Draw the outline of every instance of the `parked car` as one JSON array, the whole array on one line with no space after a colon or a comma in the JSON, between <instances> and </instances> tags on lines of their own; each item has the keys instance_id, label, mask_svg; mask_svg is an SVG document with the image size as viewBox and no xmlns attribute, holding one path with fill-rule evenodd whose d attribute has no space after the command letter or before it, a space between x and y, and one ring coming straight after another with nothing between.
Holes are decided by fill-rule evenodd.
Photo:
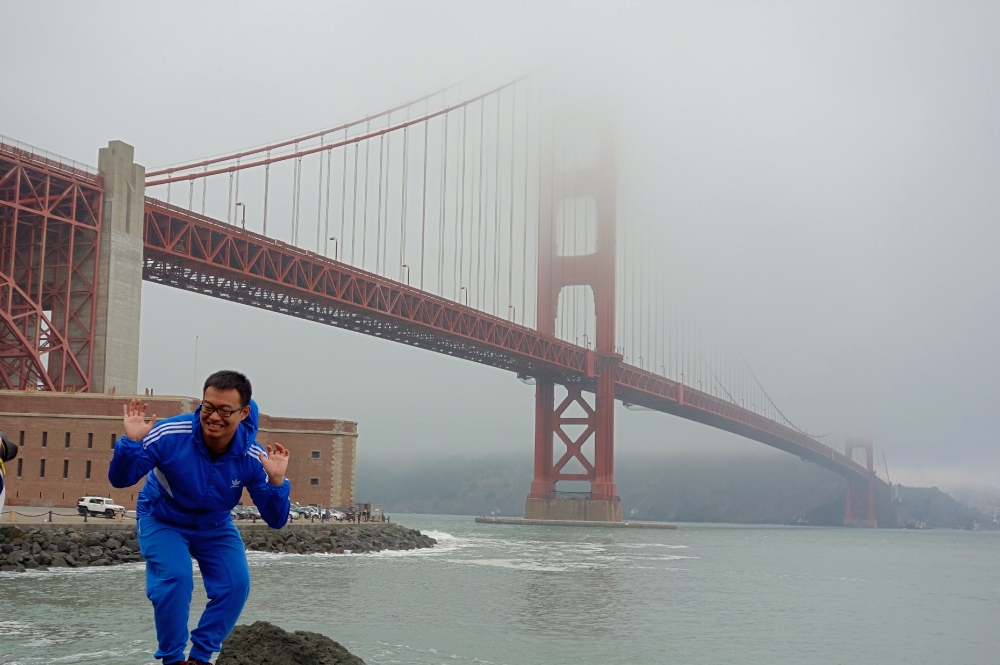
<instances>
[{"instance_id":1,"label":"parked car","mask_svg":"<svg viewBox=\"0 0 1000 665\"><path fill-rule=\"evenodd\" d=\"M86 496L78 499L78 514L94 516L102 515L108 518L114 518L116 514L125 515L125 509L122 505L115 504L111 498L96 496Z\"/></svg>"}]
</instances>

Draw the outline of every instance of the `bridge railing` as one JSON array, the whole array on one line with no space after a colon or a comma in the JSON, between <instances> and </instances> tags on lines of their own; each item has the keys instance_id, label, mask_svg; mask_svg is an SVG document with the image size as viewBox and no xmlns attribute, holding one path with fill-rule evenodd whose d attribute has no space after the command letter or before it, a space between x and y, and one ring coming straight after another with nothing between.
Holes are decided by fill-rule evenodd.
<instances>
[{"instance_id":1,"label":"bridge railing","mask_svg":"<svg viewBox=\"0 0 1000 665\"><path fill-rule=\"evenodd\" d=\"M0 151L16 157L34 162L41 166L54 170L61 171L71 175L79 176L97 182L100 178L99 171L94 167L42 149L4 135L0 135Z\"/></svg>"},{"instance_id":2,"label":"bridge railing","mask_svg":"<svg viewBox=\"0 0 1000 665\"><path fill-rule=\"evenodd\" d=\"M742 433L753 430L760 434L750 437L763 441L760 435L772 437L771 441L778 440L795 446L790 452L811 457L812 461L829 460L826 465L849 472L858 476L868 477L870 473L866 468L834 448L784 424L739 405L630 365L621 364L617 367L616 384L628 394L625 400L650 409L680 414L684 410L695 410L746 428Z\"/></svg>"}]
</instances>

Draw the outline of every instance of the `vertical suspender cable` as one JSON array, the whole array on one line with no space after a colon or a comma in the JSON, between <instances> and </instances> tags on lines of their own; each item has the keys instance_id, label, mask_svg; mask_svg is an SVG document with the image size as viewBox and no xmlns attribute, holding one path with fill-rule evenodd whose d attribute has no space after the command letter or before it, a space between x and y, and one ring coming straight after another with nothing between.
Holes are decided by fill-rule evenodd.
<instances>
[{"instance_id":1,"label":"vertical suspender cable","mask_svg":"<svg viewBox=\"0 0 1000 665\"><path fill-rule=\"evenodd\" d=\"M201 212L203 216L205 213L206 206L207 186L207 176L202 177L203 186ZM203 171L207 173L208 168L209 167L205 166Z\"/></svg>"},{"instance_id":2,"label":"vertical suspender cable","mask_svg":"<svg viewBox=\"0 0 1000 665\"><path fill-rule=\"evenodd\" d=\"M460 205L461 187L459 173L456 172L454 217L455 231L455 238L453 254L453 291L452 298L456 299L459 286L460 272L460 265L459 260L461 240L461 220ZM463 115L462 134L456 138L456 158L460 164L464 164L464 117ZM461 165L457 168L462 169Z\"/></svg>"},{"instance_id":3,"label":"vertical suspender cable","mask_svg":"<svg viewBox=\"0 0 1000 665\"><path fill-rule=\"evenodd\" d=\"M269 189L270 150L268 151L266 156L267 162L265 166L265 183L264 192L263 215L263 227L262 234L266 236L267 232L268 201Z\"/></svg>"},{"instance_id":4,"label":"vertical suspender cable","mask_svg":"<svg viewBox=\"0 0 1000 665\"><path fill-rule=\"evenodd\" d=\"M525 106L524 169L524 188L523 192L524 200L522 221L523 225L522 252L521 256L522 264L522 288L521 313L521 324L524 325L526 313L526 300L527 266L528 260L527 251L528 217L529 141L530 117L530 79L525 82L526 93Z\"/></svg>"},{"instance_id":5,"label":"vertical suspender cable","mask_svg":"<svg viewBox=\"0 0 1000 665\"><path fill-rule=\"evenodd\" d=\"M361 265L362 269L366 269L367 241L367 219L369 184L368 181L370 170L370 151L371 139L365 140L366 150L366 154L364 174L364 189L362 217L362 260ZM370 129L370 121L367 128Z\"/></svg>"},{"instance_id":6,"label":"vertical suspender cable","mask_svg":"<svg viewBox=\"0 0 1000 665\"><path fill-rule=\"evenodd\" d=\"M239 168L240 158L237 158L236 162L235 181L234 206L233 211L233 224L237 223L236 209L236 205L240 202L239 195L239 188L240 170ZM245 215L245 209L244 212Z\"/></svg>"},{"instance_id":7,"label":"vertical suspender cable","mask_svg":"<svg viewBox=\"0 0 1000 665\"><path fill-rule=\"evenodd\" d=\"M496 126L494 152L496 161L495 165L494 192L494 210L493 217L494 223L493 244L494 248L493 265L493 313L496 317L498 311L499 289L499 230L500 166L501 159L500 150L500 112L501 92L496 92Z\"/></svg>"},{"instance_id":8,"label":"vertical suspender cable","mask_svg":"<svg viewBox=\"0 0 1000 665\"><path fill-rule=\"evenodd\" d=\"M479 174L477 204L478 209L477 216L476 241L476 277L475 281L476 295L476 307L481 308L480 294L482 290L482 300L485 301L485 280L480 279L484 250L482 240L483 194L484 166L484 127L485 99L481 99L480 105L479 152Z\"/></svg>"},{"instance_id":9,"label":"vertical suspender cable","mask_svg":"<svg viewBox=\"0 0 1000 665\"><path fill-rule=\"evenodd\" d=\"M561 242L554 245L554 256L558 257L559 273L559 280L556 295L557 300L561 302L561 306L557 308L559 321L560 335L564 341L570 338L566 298L560 298L565 282L565 263L560 257L565 256L568 245L567 238L567 214L565 197L568 179L567 170L568 162L567 155L570 139L568 126L569 122L564 122L562 130L561 160L559 172L561 179L561 185L556 191L557 196L552 197L556 215L554 220L557 225L561 220Z\"/></svg>"},{"instance_id":10,"label":"vertical suspender cable","mask_svg":"<svg viewBox=\"0 0 1000 665\"><path fill-rule=\"evenodd\" d=\"M296 244L297 236L297 227L296 229L298 199L297 192L298 188L299 166L299 158L297 158L293 163L293 193L292 191L293 205L291 218L292 244ZM293 146L296 153L298 150L298 142Z\"/></svg>"},{"instance_id":11,"label":"vertical suspender cable","mask_svg":"<svg viewBox=\"0 0 1000 665\"><path fill-rule=\"evenodd\" d=\"M465 212L466 168L467 140L467 115L468 107L463 105L462 136L461 157L460 161L461 165L459 216L458 224L459 244L458 279L456 283L455 299L458 300L461 294L461 287L465 286L464 272L465 224L466 217Z\"/></svg>"},{"instance_id":12,"label":"vertical suspender cable","mask_svg":"<svg viewBox=\"0 0 1000 665\"><path fill-rule=\"evenodd\" d=\"M403 266L406 265L406 225L407 205L408 183L408 127L404 127L403 138L404 142L403 153L402 194L400 224L400 240L399 281L403 280Z\"/></svg>"},{"instance_id":13,"label":"vertical suspender cable","mask_svg":"<svg viewBox=\"0 0 1000 665\"><path fill-rule=\"evenodd\" d=\"M644 341L644 316L646 307L644 302L645 280L645 272L646 268L643 253L643 248L646 243L644 238L638 243L639 261L639 283L638 287L639 293L638 328L638 337L639 365L642 369L644 358L648 357L648 352L645 348ZM642 227L641 232L646 231Z\"/></svg>"},{"instance_id":14,"label":"vertical suspender cable","mask_svg":"<svg viewBox=\"0 0 1000 665\"><path fill-rule=\"evenodd\" d=\"M382 233L382 208L383 178L383 165L384 141L385 135L380 135L379 156L378 192L377 205L377 210L376 251L376 258L375 256L376 265L375 270L376 274L381 274L381 255Z\"/></svg>"},{"instance_id":15,"label":"vertical suspender cable","mask_svg":"<svg viewBox=\"0 0 1000 665\"><path fill-rule=\"evenodd\" d=\"M325 196L324 216L323 251L324 256L328 256L329 234L329 221L330 199L330 189L332 170L332 149L327 151L327 174Z\"/></svg>"},{"instance_id":16,"label":"vertical suspender cable","mask_svg":"<svg viewBox=\"0 0 1000 665\"><path fill-rule=\"evenodd\" d=\"M571 224L565 224L568 228L567 232L572 238L572 255L577 256L579 252L578 242L579 236L579 190L580 184L578 176L574 175L572 186L573 191ZM570 335L575 344L579 345L579 332L578 328L579 318L578 306L580 289L579 285L574 285L573 289L571 326ZM574 140L573 161L573 168L574 174L579 173L580 147L584 139L582 133L577 130L577 135ZM564 225L566 222L566 215L564 211Z\"/></svg>"},{"instance_id":17,"label":"vertical suspender cable","mask_svg":"<svg viewBox=\"0 0 1000 665\"><path fill-rule=\"evenodd\" d=\"M341 208L340 231L337 243L335 247L335 259L341 260L344 253L342 249L344 245L345 241L346 201L347 158L348 147L343 146L342 185ZM347 140L348 131L345 127L345 131L344 139Z\"/></svg>"},{"instance_id":18,"label":"vertical suspender cable","mask_svg":"<svg viewBox=\"0 0 1000 665\"><path fill-rule=\"evenodd\" d=\"M385 180L384 184L385 192L385 203L382 215L383 219L380 222L380 228L385 229L382 233L381 261L382 269L382 274L388 276L389 272L387 261L387 248L389 232L389 212L391 192L390 187L390 181L392 165L391 153L392 137L390 133L386 139L386 155Z\"/></svg>"},{"instance_id":19,"label":"vertical suspender cable","mask_svg":"<svg viewBox=\"0 0 1000 665\"><path fill-rule=\"evenodd\" d=\"M321 152L318 156L319 166L317 209L316 244L316 253L320 254L320 238L323 204L323 181L324 165ZM320 146L323 146L325 137L320 137Z\"/></svg>"},{"instance_id":20,"label":"vertical suspender cable","mask_svg":"<svg viewBox=\"0 0 1000 665\"><path fill-rule=\"evenodd\" d=\"M229 189L227 207L227 223L231 223L232 200L233 188L233 179L234 175L232 171L229 174Z\"/></svg>"},{"instance_id":21,"label":"vertical suspender cable","mask_svg":"<svg viewBox=\"0 0 1000 665\"><path fill-rule=\"evenodd\" d=\"M438 246L438 278L437 295L443 295L444 289L443 279L444 275L445 241L445 218L447 191L448 134L449 114L445 114L444 118L443 143L441 160L442 164L442 173L441 177Z\"/></svg>"},{"instance_id":22,"label":"vertical suspender cable","mask_svg":"<svg viewBox=\"0 0 1000 665\"><path fill-rule=\"evenodd\" d=\"M421 227L421 235L420 274L419 287L422 291L424 287L425 247L426 223L427 191L427 172L428 150L429 121L424 121L423 171L422 174L422 204ZM426 114L426 102L425 104L425 116Z\"/></svg>"},{"instance_id":23,"label":"vertical suspender cable","mask_svg":"<svg viewBox=\"0 0 1000 665\"><path fill-rule=\"evenodd\" d=\"M657 277L658 272L654 272L651 277L651 306L652 310L650 319L651 323L651 372L659 374L659 369L660 349L659 338L660 330L658 325L659 317L659 285Z\"/></svg>"},{"instance_id":24,"label":"vertical suspender cable","mask_svg":"<svg viewBox=\"0 0 1000 665\"><path fill-rule=\"evenodd\" d=\"M352 179L353 190L352 201L352 227L351 250L351 256L350 263L355 266L356 246L356 240L357 234L356 230L357 222L358 178L359 145L356 141L354 144L354 169Z\"/></svg>"},{"instance_id":25,"label":"vertical suspender cable","mask_svg":"<svg viewBox=\"0 0 1000 665\"><path fill-rule=\"evenodd\" d=\"M303 162L303 158L299 157L296 161L295 167L296 171L295 178L295 187L294 218L293 222L294 234L294 239L293 244L298 247L301 216L301 198Z\"/></svg>"},{"instance_id":26,"label":"vertical suspender cable","mask_svg":"<svg viewBox=\"0 0 1000 665\"><path fill-rule=\"evenodd\" d=\"M512 93L510 123L510 145L509 158L510 162L508 214L508 246L507 250L508 266L508 280L507 301L509 306L513 305L513 272L514 252L513 248L514 230L514 214L513 210L514 202L515 133L516 99L517 84L512 87ZM513 316L508 312L512 323L516 321L516 312Z\"/></svg>"},{"instance_id":27,"label":"vertical suspender cable","mask_svg":"<svg viewBox=\"0 0 1000 665\"><path fill-rule=\"evenodd\" d=\"M612 346L615 353L618 353L618 336L621 330L621 311L622 297L620 296L621 290L621 280L618 274L619 268L624 263L620 258L620 250L622 242L617 232L621 225L621 220L622 216L621 211L624 193L616 193L616 206L615 210L611 211L614 216L616 234L614 239L615 243L615 255L614 259L615 271L615 288L614 292L615 302L615 309L614 313L615 321L615 336L612 342Z\"/></svg>"}]
</instances>

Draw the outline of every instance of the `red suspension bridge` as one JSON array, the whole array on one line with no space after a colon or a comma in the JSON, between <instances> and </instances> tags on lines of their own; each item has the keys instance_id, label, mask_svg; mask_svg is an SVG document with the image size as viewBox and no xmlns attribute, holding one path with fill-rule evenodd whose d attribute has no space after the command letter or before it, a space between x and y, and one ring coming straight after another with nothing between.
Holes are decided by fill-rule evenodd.
<instances>
[{"instance_id":1,"label":"red suspension bridge","mask_svg":"<svg viewBox=\"0 0 1000 665\"><path fill-rule=\"evenodd\" d=\"M833 470L847 479L846 523L875 526L875 476L871 441L849 439L839 445L809 434L785 417L738 354L722 350L680 314L681 306L658 262L643 224L620 213L611 114L600 106L568 101L539 76L530 76L472 94L460 84L365 118L252 149L148 171L133 163L131 147L117 141L102 149L97 170L0 137L0 388L58 391L136 391L140 279L144 279L379 337L512 371L536 389L534 476L526 506L526 517L621 520L614 478L614 401L679 416L767 444ZM567 481L590 483L584 500L562 501L556 484Z\"/></svg>"}]
</instances>

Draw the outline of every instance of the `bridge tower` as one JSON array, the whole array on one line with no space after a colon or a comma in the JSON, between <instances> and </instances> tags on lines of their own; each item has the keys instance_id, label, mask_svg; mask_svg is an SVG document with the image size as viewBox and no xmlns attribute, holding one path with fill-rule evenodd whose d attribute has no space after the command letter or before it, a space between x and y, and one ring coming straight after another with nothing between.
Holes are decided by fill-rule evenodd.
<instances>
[{"instance_id":1,"label":"bridge tower","mask_svg":"<svg viewBox=\"0 0 1000 665\"><path fill-rule=\"evenodd\" d=\"M848 478L846 493L846 510L844 522L846 526L877 527L877 522L875 514L875 475L874 466L873 443L871 439L853 438L848 438L845 443L845 454L849 459L853 459L853 452L857 449L864 450L866 457L866 467L869 474L867 480Z\"/></svg>"},{"instance_id":2,"label":"bridge tower","mask_svg":"<svg viewBox=\"0 0 1000 665\"><path fill-rule=\"evenodd\" d=\"M99 171L0 137L0 389L101 392L112 389L128 393L137 392L139 317L143 252L144 168L133 163L133 147L115 140L99 152Z\"/></svg>"},{"instance_id":3,"label":"bridge tower","mask_svg":"<svg viewBox=\"0 0 1000 665\"><path fill-rule=\"evenodd\" d=\"M567 394L557 405L554 380L542 376L536 377L534 476L525 509L526 519L563 519L593 521L621 521L621 507L614 480L614 405L615 369L623 358L615 352L616 169L609 109L589 107L557 119L551 109L546 116L551 131L542 131L538 235L537 331L555 336L560 293L568 286L589 285L593 298L596 327L595 349L589 353L587 374L596 395L592 406L583 395L583 385L564 385ZM593 251L571 255L559 244L567 235L566 225L575 223L568 210L581 204L597 214ZM590 481L591 492L586 496L560 497L556 492L557 481ZM565 468L575 458L584 469L582 473L565 473ZM593 438L593 460L587 459L582 447ZM573 437L563 426L583 426L582 432ZM570 409L582 412L582 416L568 417ZM567 152L575 152L577 159L566 159ZM556 459L556 437L561 455Z\"/></svg>"}]
</instances>

